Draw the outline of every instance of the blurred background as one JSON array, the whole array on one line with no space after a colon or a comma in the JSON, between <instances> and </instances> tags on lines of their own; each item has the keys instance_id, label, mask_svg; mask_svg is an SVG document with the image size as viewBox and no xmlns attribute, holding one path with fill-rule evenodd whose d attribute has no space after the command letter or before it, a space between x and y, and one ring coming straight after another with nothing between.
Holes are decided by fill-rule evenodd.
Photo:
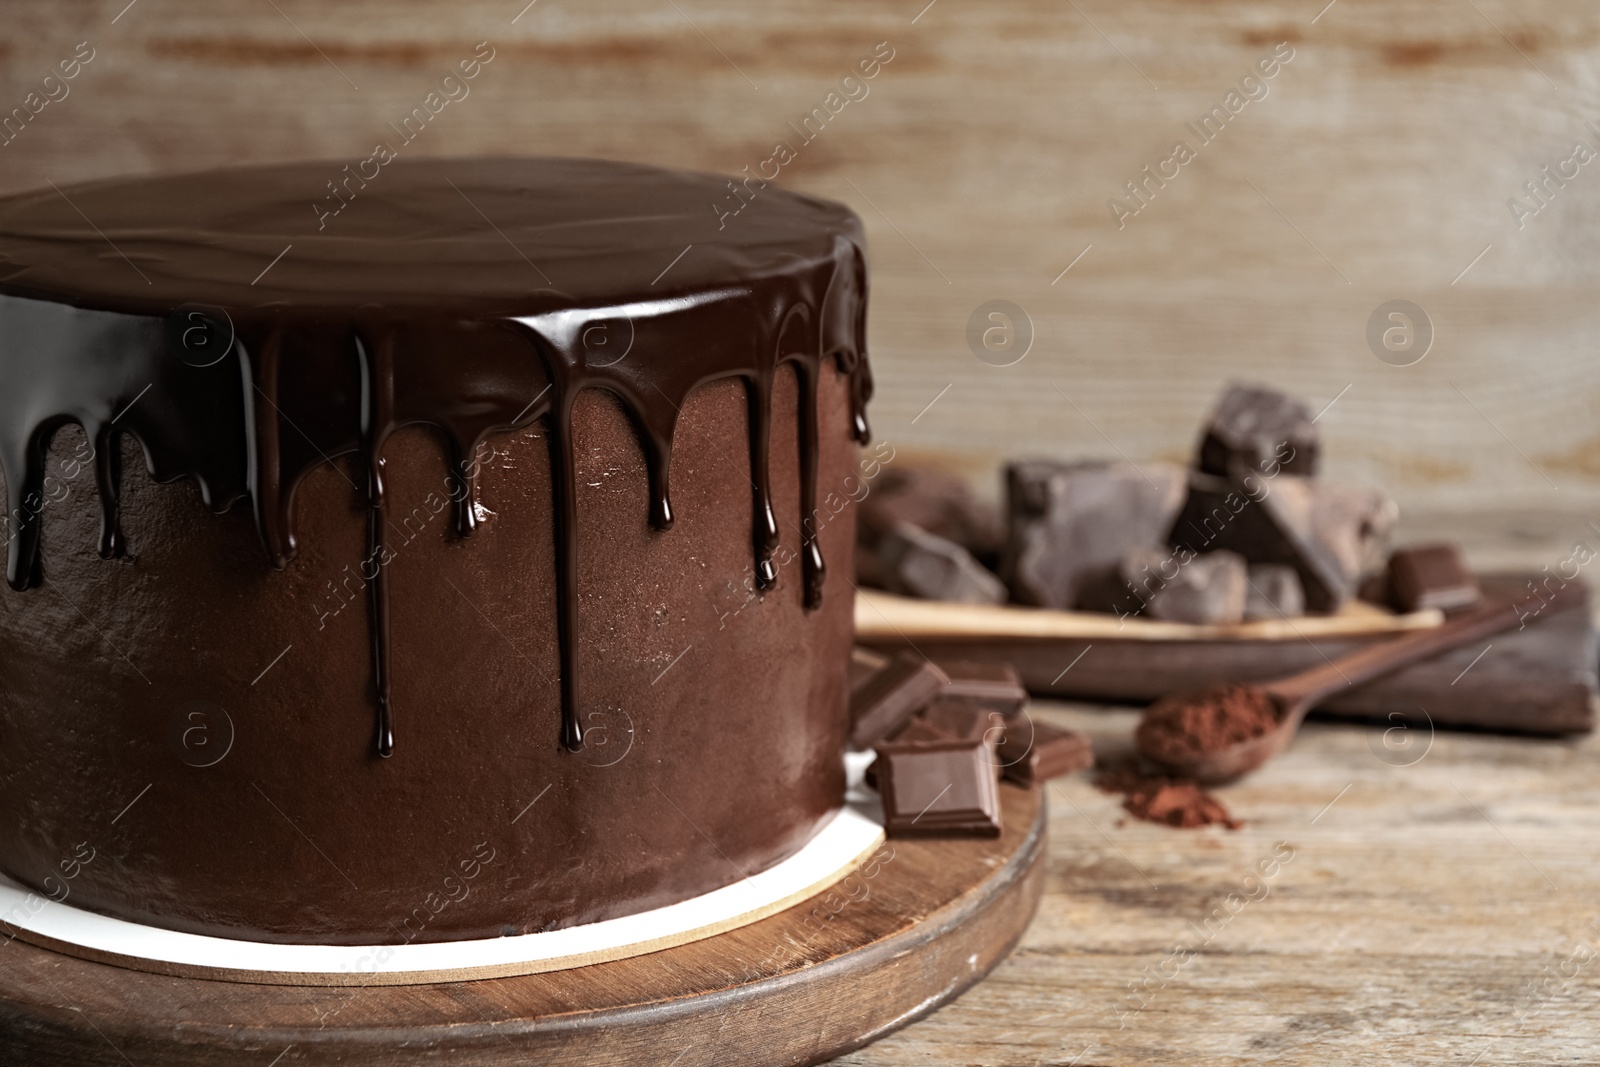
<instances>
[{"instance_id":1,"label":"blurred background","mask_svg":"<svg viewBox=\"0 0 1600 1067\"><path fill-rule=\"evenodd\" d=\"M60 61L92 51L65 95L8 129L0 155L0 192L116 175L308 157L365 159L481 40L495 54L463 99L449 103L404 154L542 153L636 160L736 175L791 147L779 184L847 202L866 221L874 275L869 339L879 382L873 429L904 452L952 463L992 497L1001 460L1019 454L1185 460L1219 388L1230 378L1259 379L1303 395L1320 411L1327 473L1381 485L1401 502L1404 535L1448 534L1486 567L1503 551L1563 558L1600 510L1600 308L1595 301L1600 132L1600 7L1551 1L1069 0L909 0L763 5L712 0L466 0L454 3L279 0L58 0L50 4L4 3L0 103L18 108ZM1369 339L1369 319L1395 299L1415 304L1403 322L1378 315L1395 351ZM971 323L1003 325L1001 355L968 341ZM862 60L887 57L875 78L840 85ZM978 309L1006 300L1004 323Z\"/></svg>"}]
</instances>

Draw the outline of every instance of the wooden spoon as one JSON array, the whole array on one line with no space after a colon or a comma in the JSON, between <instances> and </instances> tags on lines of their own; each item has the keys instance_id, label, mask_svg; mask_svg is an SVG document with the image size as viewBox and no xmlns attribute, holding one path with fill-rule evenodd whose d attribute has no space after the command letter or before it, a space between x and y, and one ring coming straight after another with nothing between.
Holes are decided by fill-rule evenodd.
<instances>
[{"instance_id":1,"label":"wooden spoon","mask_svg":"<svg viewBox=\"0 0 1600 1067\"><path fill-rule=\"evenodd\" d=\"M1203 783L1227 782L1256 768L1288 747L1308 711L1335 692L1505 630L1518 624L1522 617L1511 600L1500 600L1435 626L1382 641L1288 677L1244 687L1264 695L1277 710L1277 725L1264 733L1192 759L1178 760L1149 750L1145 737L1135 735L1141 754L1169 774ZM1572 599L1557 591L1545 606ZM1165 698L1162 703L1184 698Z\"/></svg>"}]
</instances>

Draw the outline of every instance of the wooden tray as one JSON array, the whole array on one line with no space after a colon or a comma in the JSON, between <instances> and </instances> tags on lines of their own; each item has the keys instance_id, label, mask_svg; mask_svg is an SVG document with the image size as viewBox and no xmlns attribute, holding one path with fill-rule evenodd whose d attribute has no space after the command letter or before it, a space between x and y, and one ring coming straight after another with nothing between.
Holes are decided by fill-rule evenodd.
<instances>
[{"instance_id":1,"label":"wooden tray","mask_svg":"<svg viewBox=\"0 0 1600 1067\"><path fill-rule=\"evenodd\" d=\"M0 923L17 939L71 956L157 974L259 984L331 986L424 985L558 971L658 952L750 924L823 894L868 863L885 842L880 816L847 804L795 854L765 870L689 900L612 919L561 929L501 937L400 945L295 945L233 940L167 930L75 908L70 901L31 908L38 895L0 874Z\"/></svg>"},{"instance_id":2,"label":"wooden tray","mask_svg":"<svg viewBox=\"0 0 1600 1067\"><path fill-rule=\"evenodd\" d=\"M470 1067L536 1063L546 1067L634 1064L656 1067L754 1067L821 1063L912 1022L963 992L1007 955L1031 920L1043 888L1045 811L1039 792L1006 785L1001 788L1004 832L1000 839L891 840L876 857L827 893L749 926L653 954L555 973L450 984L343 988L262 985L153 975L66 956L19 941L0 942L0 1064L196 1066L255 1064L271 1067L335 1064L370 1067L423 1063Z\"/></svg>"},{"instance_id":3,"label":"wooden tray","mask_svg":"<svg viewBox=\"0 0 1600 1067\"><path fill-rule=\"evenodd\" d=\"M863 590L856 606L857 640L882 649L910 648L933 659L1003 660L1014 665L1035 695L1098 701L1146 703L1171 692L1217 682L1266 680L1308 668L1401 631L1439 623L1437 612L1400 616L1357 603L1339 615L1206 627L1131 618L1119 626L1115 616L1014 607L982 607L911 600ZM1451 727L1473 727L1552 735L1586 732L1593 728L1597 643L1586 594L1568 610L1538 614L1526 626L1348 690L1321 706L1316 714L1387 721L1391 714ZM1513 597L1525 591L1528 575L1493 575L1479 579L1486 595Z\"/></svg>"}]
</instances>

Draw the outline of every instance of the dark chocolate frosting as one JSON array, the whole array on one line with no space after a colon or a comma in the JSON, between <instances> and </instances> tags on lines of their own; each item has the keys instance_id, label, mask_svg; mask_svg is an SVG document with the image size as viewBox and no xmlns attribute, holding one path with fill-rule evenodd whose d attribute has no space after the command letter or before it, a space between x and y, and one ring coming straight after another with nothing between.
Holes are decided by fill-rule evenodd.
<instances>
[{"instance_id":1,"label":"dark chocolate frosting","mask_svg":"<svg viewBox=\"0 0 1600 1067\"><path fill-rule=\"evenodd\" d=\"M451 457L456 534L468 537L476 524L476 455L487 435L547 419L554 485L563 743L580 748L575 529L571 421L576 395L592 387L615 394L637 427L650 475L649 522L663 531L673 524L669 477L676 416L689 392L714 379L742 378L748 399L756 583L771 587L778 536L767 472L773 387L778 367L792 363L800 383L801 514L816 515L818 373L830 357L849 378L854 436L864 442L871 380L864 349L866 281L860 222L845 207L760 184L616 163L557 159L392 160L368 174L319 162L87 184L0 198L0 461L7 485L8 583L23 591L47 577L38 534L47 490L43 456L56 429L76 421L94 441L104 556L126 551L118 514L120 436L137 439L156 480L192 479L215 511L249 498L268 561L282 569L296 556L295 489L313 468L358 451L367 482L351 488L367 505L369 599L378 753L394 750L389 662L384 443L397 428L424 423L440 432ZM812 520L802 521L802 574L808 607L819 603L824 567ZM748 203L735 218L718 208L731 193Z\"/></svg>"}]
</instances>

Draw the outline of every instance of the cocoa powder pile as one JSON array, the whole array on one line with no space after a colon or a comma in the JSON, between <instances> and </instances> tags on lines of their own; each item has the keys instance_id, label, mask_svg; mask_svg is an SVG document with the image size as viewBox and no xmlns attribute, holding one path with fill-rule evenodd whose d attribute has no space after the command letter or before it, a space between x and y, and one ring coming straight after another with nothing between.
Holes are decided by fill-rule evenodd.
<instances>
[{"instance_id":1,"label":"cocoa powder pile","mask_svg":"<svg viewBox=\"0 0 1600 1067\"><path fill-rule=\"evenodd\" d=\"M1234 683L1166 697L1150 706L1136 730L1138 748L1154 758L1167 763L1186 763L1266 733L1279 724L1279 711L1271 697L1259 688Z\"/></svg>"},{"instance_id":2,"label":"cocoa powder pile","mask_svg":"<svg viewBox=\"0 0 1600 1067\"><path fill-rule=\"evenodd\" d=\"M1108 770L1097 778L1095 785L1103 792L1124 794L1123 808L1131 814L1144 821L1185 829L1219 824L1232 831L1242 826L1217 798L1192 781L1141 775L1132 765Z\"/></svg>"}]
</instances>

